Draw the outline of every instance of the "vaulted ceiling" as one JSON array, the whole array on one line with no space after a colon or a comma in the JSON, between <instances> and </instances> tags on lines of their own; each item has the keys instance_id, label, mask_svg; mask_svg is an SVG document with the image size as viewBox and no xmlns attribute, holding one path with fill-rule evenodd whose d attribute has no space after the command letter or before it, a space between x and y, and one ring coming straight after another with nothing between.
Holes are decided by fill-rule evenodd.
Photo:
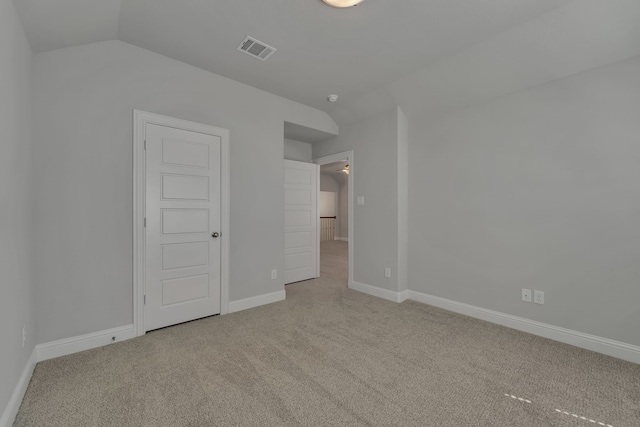
<instances>
[{"instance_id":1,"label":"vaulted ceiling","mask_svg":"<svg viewBox=\"0 0 640 427\"><path fill-rule=\"evenodd\" d=\"M34 53L87 43L118 39L328 112L341 125L399 105L409 118L451 110L640 54L640 0L367 0L358 7L347 9L332 8L316 0L14 0ZM235 49L248 34L278 49L266 63L240 53ZM334 93L340 95L337 103L329 103L326 97Z\"/></svg>"}]
</instances>

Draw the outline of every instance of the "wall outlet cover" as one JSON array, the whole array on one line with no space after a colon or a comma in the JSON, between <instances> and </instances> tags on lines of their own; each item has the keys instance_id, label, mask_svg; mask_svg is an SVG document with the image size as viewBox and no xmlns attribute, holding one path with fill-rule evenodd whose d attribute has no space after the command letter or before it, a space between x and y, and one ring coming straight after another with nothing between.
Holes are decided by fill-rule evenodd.
<instances>
[{"instance_id":1,"label":"wall outlet cover","mask_svg":"<svg viewBox=\"0 0 640 427\"><path fill-rule=\"evenodd\" d=\"M524 289L523 287L522 292L522 301L527 302L532 302L532 293L530 289Z\"/></svg>"},{"instance_id":2,"label":"wall outlet cover","mask_svg":"<svg viewBox=\"0 0 640 427\"><path fill-rule=\"evenodd\" d=\"M544 305L544 292L542 291L535 290L534 293L534 303Z\"/></svg>"},{"instance_id":3,"label":"wall outlet cover","mask_svg":"<svg viewBox=\"0 0 640 427\"><path fill-rule=\"evenodd\" d=\"M271 272L271 279L274 280L272 279L277 279L277 269L273 269Z\"/></svg>"}]
</instances>

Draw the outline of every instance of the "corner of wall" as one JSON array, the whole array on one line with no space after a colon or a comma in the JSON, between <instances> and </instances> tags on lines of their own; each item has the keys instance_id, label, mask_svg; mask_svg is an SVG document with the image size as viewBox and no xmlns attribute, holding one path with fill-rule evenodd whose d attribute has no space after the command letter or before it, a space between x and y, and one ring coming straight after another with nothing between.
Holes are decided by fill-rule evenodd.
<instances>
[{"instance_id":1,"label":"corner of wall","mask_svg":"<svg viewBox=\"0 0 640 427\"><path fill-rule=\"evenodd\" d=\"M408 173L409 164L408 141L408 120L399 106L397 112L398 116L397 129L397 157L398 179L398 285L398 290L401 292L408 289L408 273L409 223L408 205L409 201L409 189Z\"/></svg>"},{"instance_id":2,"label":"corner of wall","mask_svg":"<svg viewBox=\"0 0 640 427\"><path fill-rule=\"evenodd\" d=\"M3 65L0 75L0 85L3 89L0 99L0 127L3 133L3 141L0 145L0 198L2 202L0 209L0 236L0 269L3 279L0 297L0 311L2 319L0 361L0 427L12 425L35 365L35 288L34 269L35 245L34 210L33 145L32 123L33 119L31 88L32 84L32 52L13 2L0 1L0 61Z\"/></svg>"}]
</instances>

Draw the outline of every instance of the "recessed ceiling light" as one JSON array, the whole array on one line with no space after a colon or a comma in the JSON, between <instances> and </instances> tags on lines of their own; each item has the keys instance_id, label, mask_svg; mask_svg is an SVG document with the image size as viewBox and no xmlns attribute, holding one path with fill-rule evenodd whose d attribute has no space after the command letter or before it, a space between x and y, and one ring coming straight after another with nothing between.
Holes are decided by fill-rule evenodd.
<instances>
[{"instance_id":1,"label":"recessed ceiling light","mask_svg":"<svg viewBox=\"0 0 640 427\"><path fill-rule=\"evenodd\" d=\"M336 102L338 99L338 95L334 94L330 94L332 95L329 95L327 99L328 99L328 101L332 102Z\"/></svg>"},{"instance_id":2,"label":"recessed ceiling light","mask_svg":"<svg viewBox=\"0 0 640 427\"><path fill-rule=\"evenodd\" d=\"M356 6L365 0L324 0L322 1L331 6L339 8L346 8Z\"/></svg>"}]
</instances>

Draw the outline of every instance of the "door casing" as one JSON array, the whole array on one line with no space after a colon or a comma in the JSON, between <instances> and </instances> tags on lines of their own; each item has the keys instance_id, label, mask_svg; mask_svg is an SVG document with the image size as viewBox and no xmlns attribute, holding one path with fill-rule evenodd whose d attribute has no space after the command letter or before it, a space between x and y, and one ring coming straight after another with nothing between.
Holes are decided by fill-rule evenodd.
<instances>
[{"instance_id":1,"label":"door casing","mask_svg":"<svg viewBox=\"0 0 640 427\"><path fill-rule=\"evenodd\" d=\"M208 125L137 110L134 110L133 163L133 311L133 323L136 336L145 335L144 320L145 264L145 229L144 225L145 217L145 130L147 124L153 124L206 134L221 136L221 153L220 166L221 180L220 197L221 207L220 211L221 217L220 235L221 239L221 253L220 257L221 275L220 279L221 291L220 299L221 305L220 315L228 314L229 295L230 211L230 163L229 130Z\"/></svg>"}]
</instances>

